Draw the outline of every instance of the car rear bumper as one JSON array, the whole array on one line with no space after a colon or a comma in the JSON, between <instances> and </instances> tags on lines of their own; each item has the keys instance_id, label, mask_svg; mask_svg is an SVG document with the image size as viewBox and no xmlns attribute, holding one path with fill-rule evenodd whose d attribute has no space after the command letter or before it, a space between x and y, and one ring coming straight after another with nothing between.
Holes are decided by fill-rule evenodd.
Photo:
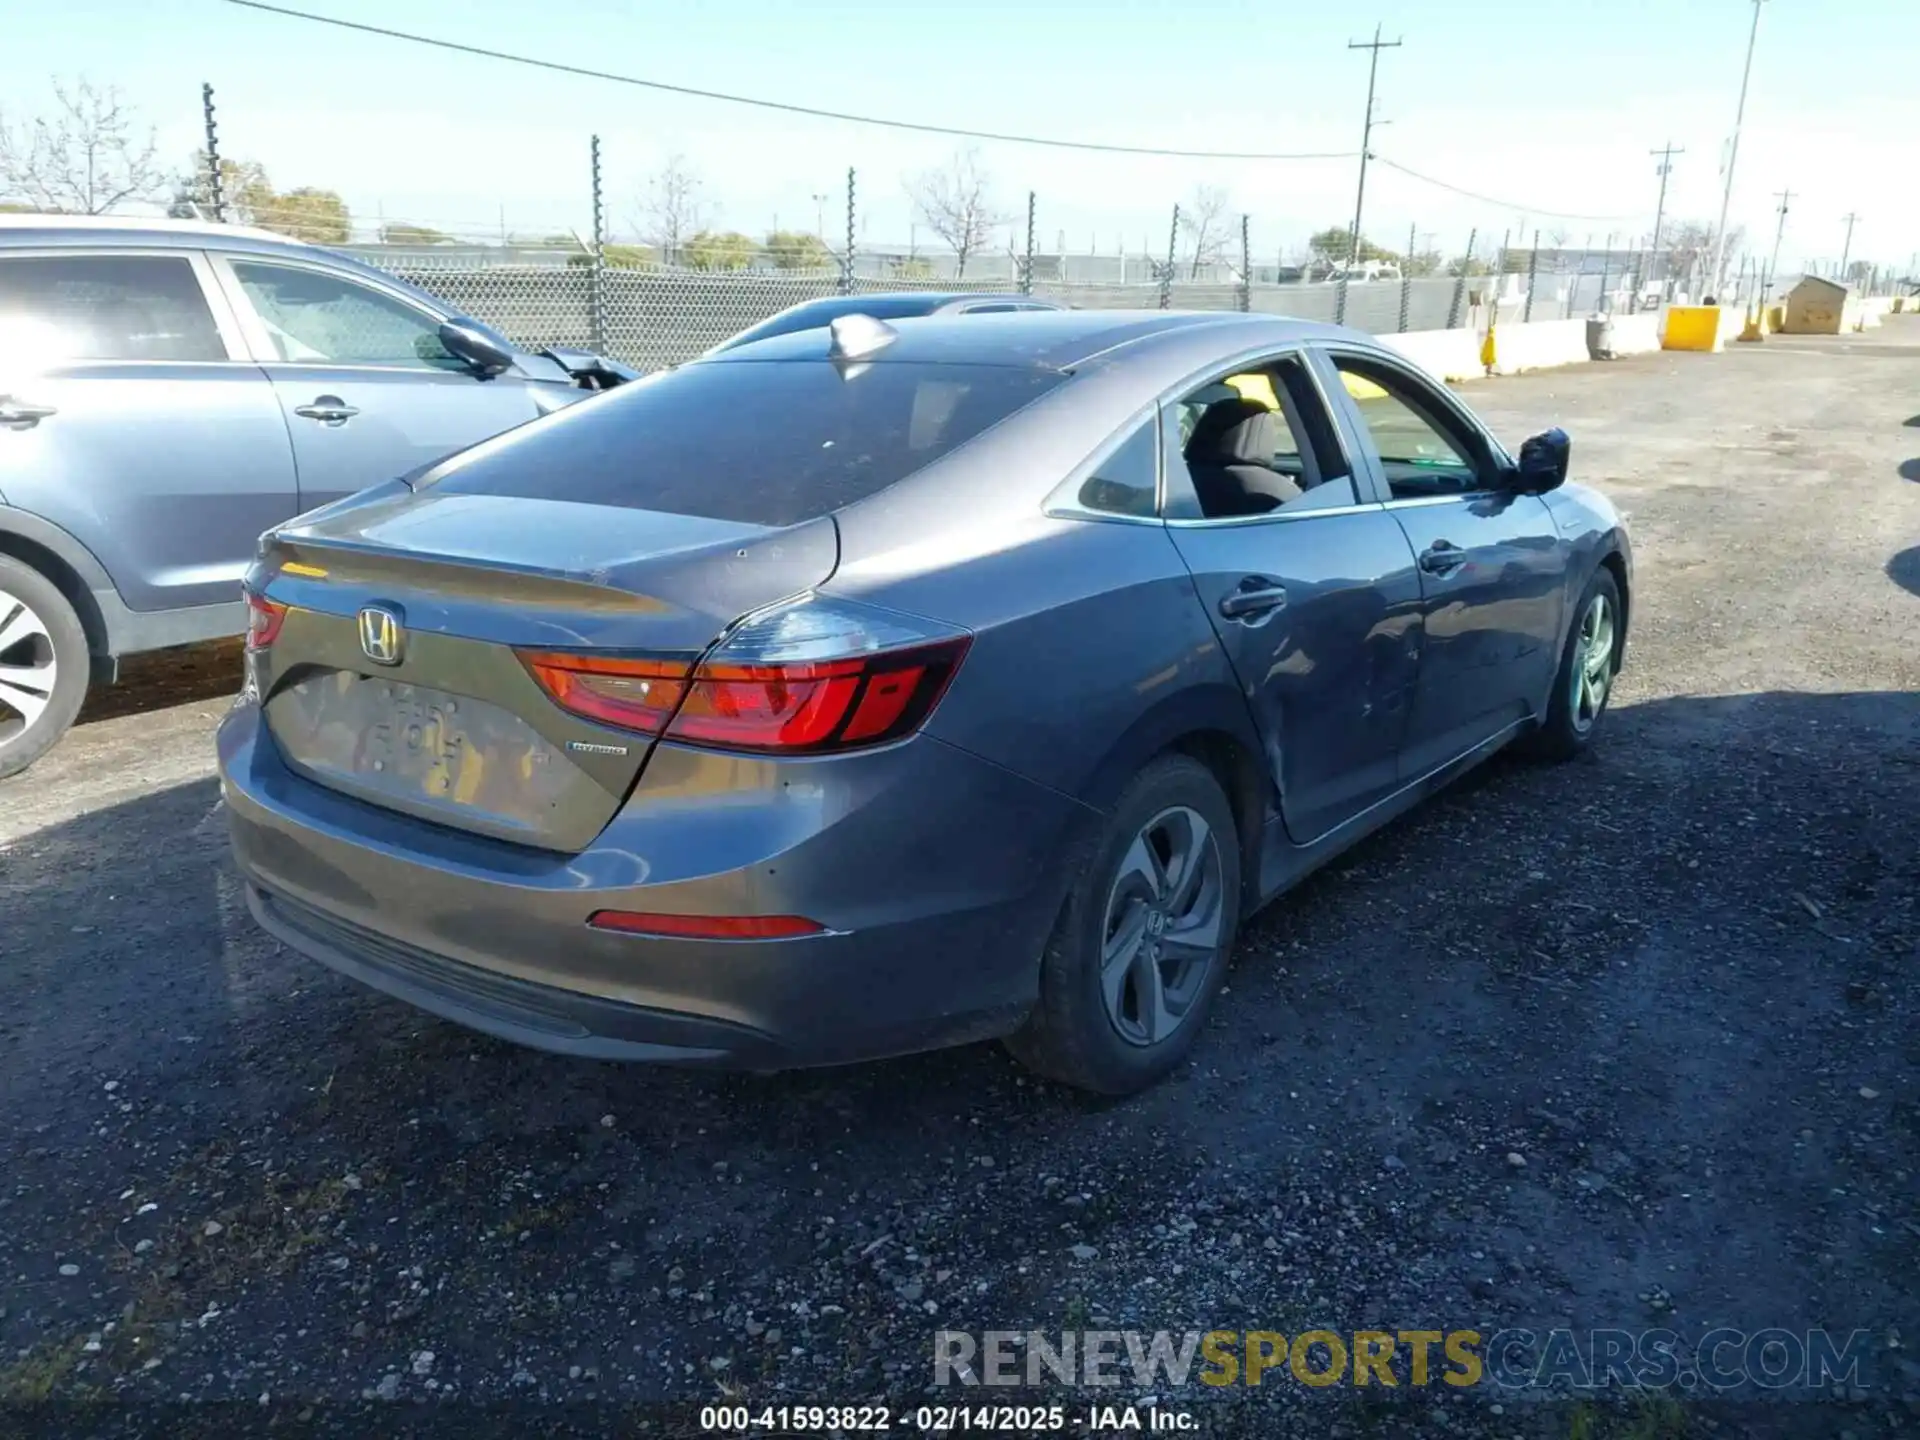
<instances>
[{"instance_id":1,"label":"car rear bumper","mask_svg":"<svg viewBox=\"0 0 1920 1440\"><path fill-rule=\"evenodd\" d=\"M256 920L287 947L428 1012L515 1042L579 1057L677 1062L766 1070L871 1059L1008 1033L1035 999L1039 955L1065 883L1058 866L1066 831L1088 814L1073 802L925 735L889 751L795 766L660 747L619 817L580 855L540 852L413 819L327 789L288 768L251 704L237 707L220 728L221 777L237 864ZM828 927L821 935L758 942L656 938L589 929L586 917L600 909L682 914L802 914Z\"/></svg>"}]
</instances>

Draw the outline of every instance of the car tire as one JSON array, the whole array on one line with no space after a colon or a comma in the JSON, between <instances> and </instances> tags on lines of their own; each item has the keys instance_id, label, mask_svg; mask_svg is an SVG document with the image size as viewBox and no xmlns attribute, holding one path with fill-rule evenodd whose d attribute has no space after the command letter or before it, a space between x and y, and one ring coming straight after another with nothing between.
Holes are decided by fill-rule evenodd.
<instances>
[{"instance_id":1,"label":"car tire","mask_svg":"<svg viewBox=\"0 0 1920 1440\"><path fill-rule=\"evenodd\" d=\"M0 779L21 773L51 748L70 728L87 694L91 661L85 632L72 606L58 588L40 572L11 557L0 554Z\"/></svg>"},{"instance_id":2,"label":"car tire","mask_svg":"<svg viewBox=\"0 0 1920 1440\"><path fill-rule=\"evenodd\" d=\"M1620 664L1623 614L1618 585L1609 567L1599 566L1576 606L1544 721L1526 740L1529 752L1555 762L1570 760L1585 752L1593 743L1610 700Z\"/></svg>"},{"instance_id":3,"label":"car tire","mask_svg":"<svg viewBox=\"0 0 1920 1440\"><path fill-rule=\"evenodd\" d=\"M1241 911L1240 842L1232 808L1214 773L1189 755L1171 754L1158 757L1136 776L1114 806L1068 894L1042 960L1038 1004L1007 1045L1024 1064L1050 1078L1101 1095L1126 1095L1142 1090L1170 1072L1190 1051L1224 978Z\"/></svg>"}]
</instances>

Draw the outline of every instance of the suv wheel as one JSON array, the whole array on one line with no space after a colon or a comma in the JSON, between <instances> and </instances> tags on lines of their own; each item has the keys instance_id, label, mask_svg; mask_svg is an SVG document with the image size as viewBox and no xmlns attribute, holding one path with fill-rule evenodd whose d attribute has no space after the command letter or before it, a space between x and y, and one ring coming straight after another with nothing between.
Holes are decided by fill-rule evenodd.
<instances>
[{"instance_id":1,"label":"suv wheel","mask_svg":"<svg viewBox=\"0 0 1920 1440\"><path fill-rule=\"evenodd\" d=\"M0 779L22 772L63 737L79 711L88 687L90 658L84 631L74 610L59 589L37 571L15 559L0 554Z\"/></svg>"}]
</instances>

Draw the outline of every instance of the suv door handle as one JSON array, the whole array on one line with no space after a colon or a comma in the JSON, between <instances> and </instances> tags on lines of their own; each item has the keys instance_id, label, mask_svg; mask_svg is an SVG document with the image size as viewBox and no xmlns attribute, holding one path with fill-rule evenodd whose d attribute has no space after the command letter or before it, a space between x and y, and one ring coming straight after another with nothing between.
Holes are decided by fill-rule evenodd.
<instances>
[{"instance_id":1,"label":"suv door handle","mask_svg":"<svg viewBox=\"0 0 1920 1440\"><path fill-rule=\"evenodd\" d=\"M305 405L295 407L294 413L299 416L337 427L342 425L361 412L357 408L347 404L337 396L323 395Z\"/></svg>"},{"instance_id":2,"label":"suv door handle","mask_svg":"<svg viewBox=\"0 0 1920 1440\"><path fill-rule=\"evenodd\" d=\"M1284 607L1288 599L1285 587L1265 577L1249 576L1242 580L1235 590L1222 597L1218 604L1219 613L1225 618L1236 619L1265 614Z\"/></svg>"},{"instance_id":3,"label":"suv door handle","mask_svg":"<svg viewBox=\"0 0 1920 1440\"><path fill-rule=\"evenodd\" d=\"M1438 540L1420 555L1418 562L1420 569L1430 574L1445 575L1468 561L1468 552L1444 540Z\"/></svg>"},{"instance_id":4,"label":"suv door handle","mask_svg":"<svg viewBox=\"0 0 1920 1440\"><path fill-rule=\"evenodd\" d=\"M11 428L30 429L40 421L58 414L56 407L39 405L17 400L10 396L0 395L0 424Z\"/></svg>"}]
</instances>

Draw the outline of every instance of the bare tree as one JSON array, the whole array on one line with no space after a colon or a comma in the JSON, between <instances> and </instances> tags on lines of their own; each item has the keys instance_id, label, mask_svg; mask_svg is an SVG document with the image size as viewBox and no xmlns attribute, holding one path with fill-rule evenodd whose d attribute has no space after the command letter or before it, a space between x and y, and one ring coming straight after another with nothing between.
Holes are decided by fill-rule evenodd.
<instances>
[{"instance_id":1,"label":"bare tree","mask_svg":"<svg viewBox=\"0 0 1920 1440\"><path fill-rule=\"evenodd\" d=\"M683 156L676 154L657 172L648 179L641 201L640 226L643 238L660 250L669 264L677 263L687 242L706 227L711 218L703 196L704 182Z\"/></svg>"},{"instance_id":2,"label":"bare tree","mask_svg":"<svg viewBox=\"0 0 1920 1440\"><path fill-rule=\"evenodd\" d=\"M1212 264L1224 258L1229 248L1229 228L1227 218L1229 198L1224 189L1202 186L1195 190L1190 200L1180 210L1180 224L1190 246L1189 279L1197 279L1203 266Z\"/></svg>"},{"instance_id":3,"label":"bare tree","mask_svg":"<svg viewBox=\"0 0 1920 1440\"><path fill-rule=\"evenodd\" d=\"M995 227L1009 223L1010 217L997 209L990 196L990 177L980 168L977 152L970 150L955 156L945 168L925 172L906 181L906 189L917 216L956 254L956 278L963 278L968 259L991 243Z\"/></svg>"},{"instance_id":4,"label":"bare tree","mask_svg":"<svg viewBox=\"0 0 1920 1440\"><path fill-rule=\"evenodd\" d=\"M156 142L151 126L141 135L131 109L125 105L117 88L97 89L83 78L70 87L54 82L55 113L17 122L0 113L0 198L16 199L44 211L94 215L108 213L125 201L151 199L163 190L170 176L156 160Z\"/></svg>"}]
</instances>

